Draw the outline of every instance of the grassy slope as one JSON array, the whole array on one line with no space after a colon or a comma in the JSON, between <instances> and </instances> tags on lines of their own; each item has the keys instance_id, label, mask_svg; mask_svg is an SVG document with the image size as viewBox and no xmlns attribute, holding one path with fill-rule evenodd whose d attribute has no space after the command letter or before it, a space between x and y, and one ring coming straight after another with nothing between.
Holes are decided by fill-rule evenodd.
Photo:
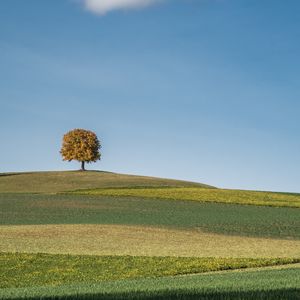
<instances>
[{"instance_id":1,"label":"grassy slope","mask_svg":"<svg viewBox=\"0 0 300 300\"><path fill-rule=\"evenodd\" d=\"M279 265L295 263L299 263L300 259L287 259L289 258L275 259L227 258L211 258L145 257L123 256L82 256L60 255L38 254L24 254L0 253L0 288L24 287L50 285L54 286L77 283L93 283L107 281L148 277L153 277L172 276L177 275L234 269Z\"/></svg>"},{"instance_id":2,"label":"grassy slope","mask_svg":"<svg viewBox=\"0 0 300 300\"><path fill-rule=\"evenodd\" d=\"M225 234L245 236L296 239L300 239L300 225L299 210L294 208L234 205L230 205L218 203L204 203L191 201L154 200L147 198L121 198L72 195L0 194L0 225L43 224L119 224L153 226L183 229L200 229L204 231Z\"/></svg>"},{"instance_id":3,"label":"grassy slope","mask_svg":"<svg viewBox=\"0 0 300 300\"><path fill-rule=\"evenodd\" d=\"M156 178L124 175L104 172L41 172L35 173L0 174L0 225L17 224L97 224L121 224L167 227L177 229L195 230L200 229L206 231L232 235L281 238L294 240L299 239L300 229L298 209L281 207L282 208L236 205L229 205L218 203L202 203L194 201L182 201L158 200L136 197L115 197L79 195L48 195L52 193L81 189L109 188L122 187L204 187L200 184ZM0 290L0 296L5 298L9 295L16 299L28 295L54 294L71 295L69 299L74 299L74 291L86 294L99 293L89 298L108 299L107 295L103 294L108 292L112 294L112 299L122 299L121 293L127 299L156 299L175 299L192 298L199 299L199 295L213 293L207 298L211 299L212 294L233 299L233 295L239 293L245 298L258 298L262 289L268 291L268 295L274 294L274 299L295 299L297 283L295 279L299 274L299 269L264 271L244 275L236 274L222 275L218 274L205 277L192 276L178 278L140 279L136 281L121 281L98 285L94 285L90 283L79 286L63 286L53 290L41 287L21 290L5 289ZM48 275L59 270L50 266ZM77 299L88 299L85 295ZM30 193L43 193L38 196ZM127 263L124 269L129 268ZM21 265L15 264L15 268Z\"/></svg>"},{"instance_id":4,"label":"grassy slope","mask_svg":"<svg viewBox=\"0 0 300 300\"><path fill-rule=\"evenodd\" d=\"M106 187L124 187L147 186L188 186L211 187L203 184L184 181L167 179L151 177L120 174L108 172L94 171L78 172L80 171L67 171L65 172L42 172L20 173L0 173L0 193L18 193L51 193L81 189L88 189Z\"/></svg>"},{"instance_id":5,"label":"grassy slope","mask_svg":"<svg viewBox=\"0 0 300 300\"><path fill-rule=\"evenodd\" d=\"M252 205L282 207L296 207L300 208L300 194L293 194L269 192L263 192L249 191L235 190L213 189L207 189L196 187L172 187L170 188L109 188L89 190L83 190L75 192L74 193L86 195L94 195L120 197L132 197L145 198L181 200L187 200L203 202L213 202L228 203Z\"/></svg>"},{"instance_id":6,"label":"grassy slope","mask_svg":"<svg viewBox=\"0 0 300 300\"><path fill-rule=\"evenodd\" d=\"M218 257L222 258L239 257L256 257L261 258L268 257L272 258L285 257L291 257L300 258L300 240L290 240L263 238L259 238L224 235L202 232L198 230L187 230L169 229L157 227L114 225L103 225L72 224L68 225L43 225L1 226L0 235L0 252L50 253L55 254L102 255L162 256L199 257Z\"/></svg>"},{"instance_id":7,"label":"grassy slope","mask_svg":"<svg viewBox=\"0 0 300 300\"><path fill-rule=\"evenodd\" d=\"M120 300L139 299L197 299L244 299L291 299L295 300L299 298L300 291L299 287L300 267L290 267L281 269L272 269L257 271L233 271L214 274L184 276L157 278L147 278L135 280L128 280L105 282L98 284L80 284L55 287L38 287L19 289L4 289L0 290L0 299L50 299L80 299L116 299Z\"/></svg>"}]
</instances>

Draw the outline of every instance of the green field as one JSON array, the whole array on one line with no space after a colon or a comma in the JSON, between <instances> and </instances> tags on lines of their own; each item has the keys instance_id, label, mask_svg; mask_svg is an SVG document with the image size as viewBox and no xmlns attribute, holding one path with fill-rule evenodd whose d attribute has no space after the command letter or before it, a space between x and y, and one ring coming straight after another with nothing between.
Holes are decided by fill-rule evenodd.
<instances>
[{"instance_id":1,"label":"green field","mask_svg":"<svg viewBox=\"0 0 300 300\"><path fill-rule=\"evenodd\" d=\"M171 276L224 270L261 267L266 266L272 266L296 263L300 263L300 259L291 259L287 258L275 259L224 258L205 258L173 257L149 257L143 256L139 257L131 256L87 256L36 254L0 253L0 288L23 287L51 285L55 286L76 283L92 283L125 279L130 279L148 277L156 277Z\"/></svg>"},{"instance_id":2,"label":"green field","mask_svg":"<svg viewBox=\"0 0 300 300\"><path fill-rule=\"evenodd\" d=\"M296 299L300 293L298 284L300 255L300 225L299 194L223 190L196 183L94 171L88 172L49 172L0 174L0 299L40 299L44 298L61 299L80 299Z\"/></svg>"},{"instance_id":3,"label":"green field","mask_svg":"<svg viewBox=\"0 0 300 300\"><path fill-rule=\"evenodd\" d=\"M183 229L199 229L209 232L224 234L260 237L268 237L292 239L300 239L300 226L299 209L280 207L276 208L259 206L235 205L230 205L219 203L204 203L192 201L178 201L131 197L117 197L80 195L0 194L1 216L0 225L61 224L118 224L154 226Z\"/></svg>"},{"instance_id":4,"label":"green field","mask_svg":"<svg viewBox=\"0 0 300 300\"><path fill-rule=\"evenodd\" d=\"M67 191L71 191L79 189L87 189L111 187L147 187L151 186L158 187L179 187L194 186L212 188L212 187L204 184L184 181L152 177L121 174L109 172L97 171L90 171L84 172L72 171L54 172L39 172L17 173L0 173L0 192L3 193L9 192L16 193L53 193Z\"/></svg>"},{"instance_id":5,"label":"green field","mask_svg":"<svg viewBox=\"0 0 300 300\"><path fill-rule=\"evenodd\" d=\"M178 276L154 278L147 278L111 281L93 284L94 283L86 284L63 285L55 287L49 286L41 286L22 288L14 288L0 289L0 299L78 299L84 300L91 299L131 300L150 299L168 300L175 299L203 299L210 300L221 299L228 300L235 299L243 300L247 299L274 300L282 299L286 300L290 299L295 300L299 299L299 284L300 270L299 266L295 267L290 266L287 268L282 268L266 269L250 271L228 271L198 275L184 276Z\"/></svg>"},{"instance_id":6,"label":"green field","mask_svg":"<svg viewBox=\"0 0 300 300\"><path fill-rule=\"evenodd\" d=\"M271 192L262 192L250 191L234 190L214 189L210 189L198 187L178 187L162 188L153 187L149 188L107 188L87 190L76 191L72 193L87 195L97 195L101 196L124 197L150 198L155 199L184 200L204 202L211 202L228 203L250 205L252 205L282 207L300 207L300 194L279 193Z\"/></svg>"}]
</instances>

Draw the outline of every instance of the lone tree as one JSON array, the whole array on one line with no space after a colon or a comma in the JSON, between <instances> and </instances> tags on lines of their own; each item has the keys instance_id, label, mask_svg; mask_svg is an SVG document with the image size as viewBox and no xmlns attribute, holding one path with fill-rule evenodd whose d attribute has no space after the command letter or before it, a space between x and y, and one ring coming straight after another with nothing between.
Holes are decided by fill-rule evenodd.
<instances>
[{"instance_id":1,"label":"lone tree","mask_svg":"<svg viewBox=\"0 0 300 300\"><path fill-rule=\"evenodd\" d=\"M62 147L60 151L64 161L69 161L76 160L81 162L81 170L85 172L85 162L89 163L91 162L95 162L101 158L101 154L100 151L101 145L95 133L91 131L82 129L75 129L68 132L63 136L63 140Z\"/></svg>"}]
</instances>

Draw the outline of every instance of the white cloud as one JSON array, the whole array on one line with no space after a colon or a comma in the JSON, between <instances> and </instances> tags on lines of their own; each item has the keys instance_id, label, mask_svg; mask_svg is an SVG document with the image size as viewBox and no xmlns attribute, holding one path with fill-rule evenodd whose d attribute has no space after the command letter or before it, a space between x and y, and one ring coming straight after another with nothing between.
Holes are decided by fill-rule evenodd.
<instances>
[{"instance_id":1,"label":"white cloud","mask_svg":"<svg viewBox=\"0 0 300 300\"><path fill-rule=\"evenodd\" d=\"M105 14L110 11L114 10L123 9L132 9L144 7L148 6L161 0L82 0L84 3L85 8L92 12L99 14Z\"/></svg>"}]
</instances>

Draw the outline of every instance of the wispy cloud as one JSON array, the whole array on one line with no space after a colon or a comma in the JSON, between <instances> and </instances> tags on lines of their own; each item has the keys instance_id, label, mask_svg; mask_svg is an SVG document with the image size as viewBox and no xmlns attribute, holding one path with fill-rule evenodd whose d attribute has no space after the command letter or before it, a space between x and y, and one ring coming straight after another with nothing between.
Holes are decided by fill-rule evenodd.
<instances>
[{"instance_id":1,"label":"wispy cloud","mask_svg":"<svg viewBox=\"0 0 300 300\"><path fill-rule=\"evenodd\" d=\"M125 9L132 9L144 7L148 6L161 1L162 0L82 0L84 5L86 9L94 13L102 15L114 10Z\"/></svg>"}]
</instances>

